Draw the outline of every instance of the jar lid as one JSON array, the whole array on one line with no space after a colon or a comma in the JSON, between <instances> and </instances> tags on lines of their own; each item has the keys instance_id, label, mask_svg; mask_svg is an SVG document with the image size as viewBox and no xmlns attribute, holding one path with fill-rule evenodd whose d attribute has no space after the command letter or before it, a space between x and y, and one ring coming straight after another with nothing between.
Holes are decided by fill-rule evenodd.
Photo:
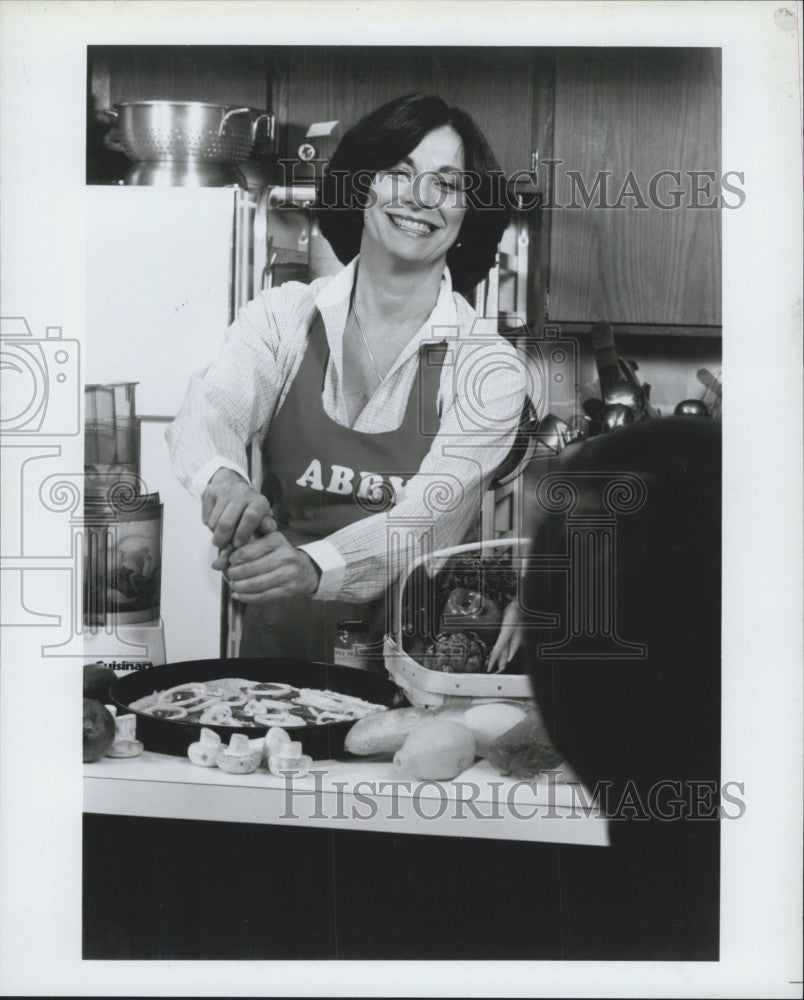
<instances>
[{"instance_id":1,"label":"jar lid","mask_svg":"<svg viewBox=\"0 0 804 1000\"><path fill-rule=\"evenodd\" d=\"M354 632L361 633L368 632L369 628L369 623L366 621L359 620L361 621L343 621L338 623L337 627L339 631Z\"/></svg>"}]
</instances>

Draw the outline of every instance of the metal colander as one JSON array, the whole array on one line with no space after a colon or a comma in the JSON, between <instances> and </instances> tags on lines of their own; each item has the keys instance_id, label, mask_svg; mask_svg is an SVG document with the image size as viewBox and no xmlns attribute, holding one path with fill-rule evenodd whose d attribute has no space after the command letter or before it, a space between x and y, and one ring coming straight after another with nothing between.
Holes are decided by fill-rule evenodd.
<instances>
[{"instance_id":1,"label":"metal colander","mask_svg":"<svg viewBox=\"0 0 804 1000\"><path fill-rule=\"evenodd\" d=\"M273 116L265 112L258 112L246 107L232 108L200 102L143 101L117 104L110 115L117 124L120 144L130 159L140 162L169 161L187 161L226 164L238 164L247 159L251 152L260 122L265 120L269 137L273 131Z\"/></svg>"}]
</instances>

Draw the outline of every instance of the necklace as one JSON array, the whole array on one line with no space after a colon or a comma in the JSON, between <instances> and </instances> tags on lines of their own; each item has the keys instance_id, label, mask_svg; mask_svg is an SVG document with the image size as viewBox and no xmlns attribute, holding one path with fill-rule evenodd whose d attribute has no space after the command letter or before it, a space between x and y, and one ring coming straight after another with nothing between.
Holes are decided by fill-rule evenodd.
<instances>
[{"instance_id":1,"label":"necklace","mask_svg":"<svg viewBox=\"0 0 804 1000\"><path fill-rule=\"evenodd\" d=\"M369 357L371 363L380 384L384 383L384 377L381 375L368 342L366 337L356 309L356 302L353 294L352 299L352 310L362 339Z\"/></svg>"}]
</instances>

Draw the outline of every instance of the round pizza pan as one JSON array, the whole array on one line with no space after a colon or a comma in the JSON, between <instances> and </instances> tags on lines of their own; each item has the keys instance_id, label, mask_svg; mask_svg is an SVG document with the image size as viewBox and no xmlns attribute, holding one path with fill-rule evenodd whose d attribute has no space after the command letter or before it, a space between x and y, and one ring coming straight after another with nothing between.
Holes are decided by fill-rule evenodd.
<instances>
[{"instance_id":1,"label":"round pizza pan","mask_svg":"<svg viewBox=\"0 0 804 1000\"><path fill-rule=\"evenodd\" d=\"M185 661L138 671L117 680L111 687L110 698L121 714L133 712L137 718L137 736L148 750L183 757L190 744L199 740L201 727L199 723L160 719L130 708L131 703L155 692L162 691L184 684L199 683L226 678L239 678L261 682L287 683L291 686L330 690L389 707L394 705L399 690L387 678L357 669L295 659L242 658ZM344 750L344 740L353 721L295 727L289 730L292 738L301 742L305 753L318 760L349 756ZM253 740L268 732L265 726L245 727L208 725L203 727L215 730L226 744L233 733L243 733Z\"/></svg>"}]
</instances>

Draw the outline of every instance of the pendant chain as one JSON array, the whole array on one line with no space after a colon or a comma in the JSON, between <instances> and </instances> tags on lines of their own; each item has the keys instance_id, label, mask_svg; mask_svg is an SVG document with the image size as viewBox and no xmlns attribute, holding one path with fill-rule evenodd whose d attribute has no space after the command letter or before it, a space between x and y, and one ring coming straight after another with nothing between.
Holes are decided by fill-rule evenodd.
<instances>
[{"instance_id":1,"label":"pendant chain","mask_svg":"<svg viewBox=\"0 0 804 1000\"><path fill-rule=\"evenodd\" d=\"M357 311L355 298L353 293L352 300L352 310L362 339L369 357L371 364L381 385L384 381L384 377L381 375L366 337Z\"/></svg>"}]
</instances>

